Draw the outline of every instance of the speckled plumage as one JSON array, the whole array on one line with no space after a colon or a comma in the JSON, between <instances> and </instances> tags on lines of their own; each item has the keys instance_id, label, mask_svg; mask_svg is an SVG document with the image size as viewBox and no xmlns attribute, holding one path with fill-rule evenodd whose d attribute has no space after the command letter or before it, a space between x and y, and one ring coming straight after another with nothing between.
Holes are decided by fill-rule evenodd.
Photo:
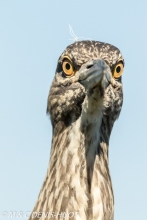
<instances>
[{"instance_id":1,"label":"speckled plumage","mask_svg":"<svg viewBox=\"0 0 147 220\"><path fill-rule=\"evenodd\" d=\"M109 140L112 128L115 121L118 117L122 107L123 97L121 77L116 81L111 74L115 64L120 60L124 63L123 57L118 49L110 44L94 41L80 41L68 46L59 58L55 76L51 87L48 99L47 110L50 115L53 128L53 132L52 145L48 170L36 204L33 211L61 213L62 212L78 212L78 218L65 218L52 216L51 219L104 220L114 220L114 201L111 181L108 163L108 154ZM99 72L99 66L102 73L100 81L95 84L87 82L87 78L83 80L82 75L85 70L91 69L91 61L93 66L96 65ZM71 78L66 78L62 68L62 64L64 56L68 56L73 61L76 72ZM111 77L110 81L105 79L105 75L109 73ZM42 216L38 219L49 219ZM39 218L30 218L30 220Z\"/></svg>"}]
</instances>

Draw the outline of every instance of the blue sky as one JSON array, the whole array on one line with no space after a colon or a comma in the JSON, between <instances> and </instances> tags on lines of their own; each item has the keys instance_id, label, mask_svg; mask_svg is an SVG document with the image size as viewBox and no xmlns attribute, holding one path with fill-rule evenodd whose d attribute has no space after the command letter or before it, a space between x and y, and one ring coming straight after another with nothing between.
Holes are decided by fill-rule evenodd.
<instances>
[{"instance_id":1,"label":"blue sky","mask_svg":"<svg viewBox=\"0 0 147 220\"><path fill-rule=\"evenodd\" d=\"M0 102L0 171L1 175L0 182L0 216L3 211L21 211L25 213L33 208L45 176L48 164L51 143L52 131L50 120L46 113L46 106L48 93L54 74L58 57L68 44L72 43L68 25L69 22L77 36L109 43L118 47L121 51L125 60L125 67L123 77L124 101L123 108L119 119L115 124L111 137L110 143L109 160L115 199L115 219L120 220L135 220L147 218L146 200L147 196L147 118L146 114L147 110L146 94L147 72L147 2L142 0L136 2L132 0L128 1L124 0L99 1L95 0L68 1L64 0L60 1L34 0L0 0L0 7ZM0 219L8 220L7 216Z\"/></svg>"}]
</instances>

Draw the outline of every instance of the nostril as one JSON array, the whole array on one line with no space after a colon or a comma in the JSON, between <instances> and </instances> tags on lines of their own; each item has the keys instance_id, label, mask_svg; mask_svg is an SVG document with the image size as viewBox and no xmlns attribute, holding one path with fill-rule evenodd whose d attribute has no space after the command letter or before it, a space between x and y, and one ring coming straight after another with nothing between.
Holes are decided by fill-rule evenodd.
<instances>
[{"instance_id":1,"label":"nostril","mask_svg":"<svg viewBox=\"0 0 147 220\"><path fill-rule=\"evenodd\" d=\"M93 66L93 64L89 64L89 66L88 64L86 68L89 69Z\"/></svg>"}]
</instances>

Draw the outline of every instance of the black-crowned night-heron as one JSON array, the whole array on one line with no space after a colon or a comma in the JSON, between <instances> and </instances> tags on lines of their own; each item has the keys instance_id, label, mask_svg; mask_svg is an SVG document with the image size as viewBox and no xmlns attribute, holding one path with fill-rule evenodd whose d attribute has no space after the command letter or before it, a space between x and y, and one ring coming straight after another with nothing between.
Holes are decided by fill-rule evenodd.
<instances>
[{"instance_id":1,"label":"black-crowned night-heron","mask_svg":"<svg viewBox=\"0 0 147 220\"><path fill-rule=\"evenodd\" d=\"M36 216L31 215L30 219L64 219L93 220L114 220L114 201L111 181L108 163L108 156L109 140L112 128L115 121L118 117L122 108L123 97L121 77L124 65L124 60L119 50L115 47L109 44L95 41L80 41L72 44L66 48L59 58L55 75L48 98L47 111L50 115L53 128L53 134L51 151L48 171L33 212L42 212ZM75 215L70 216L74 211ZM51 216L46 216L48 212ZM66 212L66 216L61 214Z\"/></svg>"}]
</instances>

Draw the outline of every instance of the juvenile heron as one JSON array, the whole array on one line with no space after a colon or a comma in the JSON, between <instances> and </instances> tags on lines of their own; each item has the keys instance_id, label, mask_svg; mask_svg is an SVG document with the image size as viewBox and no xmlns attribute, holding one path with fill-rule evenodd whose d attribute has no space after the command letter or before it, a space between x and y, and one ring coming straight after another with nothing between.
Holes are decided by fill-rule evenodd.
<instances>
[{"instance_id":1,"label":"juvenile heron","mask_svg":"<svg viewBox=\"0 0 147 220\"><path fill-rule=\"evenodd\" d=\"M54 79L51 86L48 98L47 111L50 114L53 130L52 144L50 156L50 160L46 176L36 204L34 208L33 212L41 212L40 216L35 217L32 212L30 219L63 219L70 220L74 219L83 220L114 220L114 200L111 180L109 171L108 156L109 140L113 125L120 113L123 101L123 97L121 77L124 65L124 60L118 48L106 43L95 41L79 41L68 46L59 58ZM70 213L77 213L71 217ZM50 212L51 216L46 215ZM62 217L63 213L67 215Z\"/></svg>"}]
</instances>

